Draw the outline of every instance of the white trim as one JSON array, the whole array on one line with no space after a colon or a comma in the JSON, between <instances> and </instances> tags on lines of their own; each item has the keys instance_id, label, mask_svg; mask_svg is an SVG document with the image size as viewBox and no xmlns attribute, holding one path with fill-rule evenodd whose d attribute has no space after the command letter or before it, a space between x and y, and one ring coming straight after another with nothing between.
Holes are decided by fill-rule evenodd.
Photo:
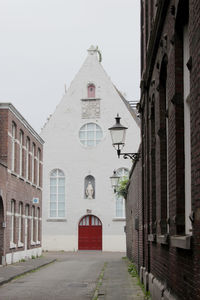
<instances>
[{"instance_id":1,"label":"white trim","mask_svg":"<svg viewBox=\"0 0 200 300\"><path fill-rule=\"evenodd\" d=\"M12 249L16 248L16 244L14 242L10 241L10 247L8 248Z\"/></svg>"},{"instance_id":2,"label":"white trim","mask_svg":"<svg viewBox=\"0 0 200 300\"><path fill-rule=\"evenodd\" d=\"M18 241L18 246L17 244L18 248L25 246L23 245L25 244L20 241Z\"/></svg>"}]
</instances>

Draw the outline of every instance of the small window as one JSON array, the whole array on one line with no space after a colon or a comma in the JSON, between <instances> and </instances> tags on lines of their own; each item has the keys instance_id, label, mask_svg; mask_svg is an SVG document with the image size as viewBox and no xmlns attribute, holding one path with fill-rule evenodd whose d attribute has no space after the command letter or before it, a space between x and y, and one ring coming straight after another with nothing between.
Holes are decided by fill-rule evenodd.
<instances>
[{"instance_id":1,"label":"small window","mask_svg":"<svg viewBox=\"0 0 200 300\"><path fill-rule=\"evenodd\" d=\"M79 133L79 138L81 142L84 146L91 146L91 147L95 146L100 143L101 140L103 136L103 134L102 130L100 126L94 123L88 123L84 125L83 125L80 130Z\"/></svg>"},{"instance_id":2,"label":"small window","mask_svg":"<svg viewBox=\"0 0 200 300\"><path fill-rule=\"evenodd\" d=\"M101 226L101 221L95 216L91 216L91 225L94 226Z\"/></svg>"},{"instance_id":3,"label":"small window","mask_svg":"<svg viewBox=\"0 0 200 300\"><path fill-rule=\"evenodd\" d=\"M89 84L88 87L88 98L95 98L95 85L93 84Z\"/></svg>"},{"instance_id":4,"label":"small window","mask_svg":"<svg viewBox=\"0 0 200 300\"><path fill-rule=\"evenodd\" d=\"M83 218L80 223L81 226L89 226L89 216L87 216Z\"/></svg>"}]
</instances>

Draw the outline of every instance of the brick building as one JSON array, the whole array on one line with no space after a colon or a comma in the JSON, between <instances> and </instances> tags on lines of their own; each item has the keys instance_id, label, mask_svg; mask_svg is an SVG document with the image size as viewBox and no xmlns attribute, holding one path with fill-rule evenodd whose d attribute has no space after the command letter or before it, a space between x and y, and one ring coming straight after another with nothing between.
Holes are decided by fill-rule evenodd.
<instances>
[{"instance_id":1,"label":"brick building","mask_svg":"<svg viewBox=\"0 0 200 300\"><path fill-rule=\"evenodd\" d=\"M29 257L36 256L41 254L41 229L42 181L42 159L43 141L40 137L16 109L11 103L0 103L0 264L9 264Z\"/></svg>"},{"instance_id":2,"label":"brick building","mask_svg":"<svg viewBox=\"0 0 200 300\"><path fill-rule=\"evenodd\" d=\"M153 300L160 299L170 299L193 300L200 299L200 216L200 133L200 74L199 70L200 60L199 50L200 46L200 0L176 0L154 1L141 0L141 98L139 108L141 119L142 148L141 152L142 200L137 205L142 206L142 211L133 210L134 219L139 218L139 227L132 229L132 242L139 234L139 242L142 247L136 247L136 242L132 246L130 239L127 241L129 257L135 260L140 270L140 275L146 286L150 290ZM138 198L133 191L135 177L139 175L137 168L134 168L129 187L129 195L127 199L127 207L134 206ZM127 229L130 236L130 225ZM140 257L139 264L137 257Z\"/></svg>"}]
</instances>

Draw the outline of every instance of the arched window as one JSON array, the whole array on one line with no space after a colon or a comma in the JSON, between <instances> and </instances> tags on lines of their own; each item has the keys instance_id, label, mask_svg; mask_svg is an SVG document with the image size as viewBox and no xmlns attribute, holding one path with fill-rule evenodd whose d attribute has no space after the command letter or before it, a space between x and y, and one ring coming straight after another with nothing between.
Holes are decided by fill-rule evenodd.
<instances>
[{"instance_id":1,"label":"arched window","mask_svg":"<svg viewBox=\"0 0 200 300\"><path fill-rule=\"evenodd\" d=\"M35 183L35 160L36 150L36 146L34 142L32 145L32 183Z\"/></svg>"},{"instance_id":2,"label":"arched window","mask_svg":"<svg viewBox=\"0 0 200 300\"><path fill-rule=\"evenodd\" d=\"M26 250L29 243L30 243L29 230L29 225L30 227L29 222L29 207L28 203L25 207L25 231L24 240L24 244L25 250Z\"/></svg>"},{"instance_id":3,"label":"arched window","mask_svg":"<svg viewBox=\"0 0 200 300\"><path fill-rule=\"evenodd\" d=\"M129 170L126 168L119 168L119 170L118 168L116 172L119 177L120 175L121 180L127 178L129 175Z\"/></svg>"},{"instance_id":4,"label":"arched window","mask_svg":"<svg viewBox=\"0 0 200 300\"><path fill-rule=\"evenodd\" d=\"M91 175L89 175L85 177L84 184L84 198L89 199L95 199L95 178Z\"/></svg>"},{"instance_id":5,"label":"arched window","mask_svg":"<svg viewBox=\"0 0 200 300\"><path fill-rule=\"evenodd\" d=\"M35 234L35 227L34 224L35 226L34 222L35 224L34 218L35 220L35 208L36 207L32 206L31 213L31 244L34 244Z\"/></svg>"},{"instance_id":6,"label":"arched window","mask_svg":"<svg viewBox=\"0 0 200 300\"><path fill-rule=\"evenodd\" d=\"M22 241L23 229L23 204L21 201L19 204L19 209L18 224L18 246L21 246Z\"/></svg>"},{"instance_id":7,"label":"arched window","mask_svg":"<svg viewBox=\"0 0 200 300\"><path fill-rule=\"evenodd\" d=\"M61 217L59 218L65 217L65 176L63 172L59 169L55 169L51 171L50 176L50 214L49 212L50 217L54 218Z\"/></svg>"},{"instance_id":8,"label":"arched window","mask_svg":"<svg viewBox=\"0 0 200 300\"><path fill-rule=\"evenodd\" d=\"M80 130L79 133L80 142L84 145L87 146L96 146L101 140L103 136L103 134L102 130L100 126L94 123L88 123L84 125L83 125Z\"/></svg>"},{"instance_id":9,"label":"arched window","mask_svg":"<svg viewBox=\"0 0 200 300\"><path fill-rule=\"evenodd\" d=\"M41 186L41 169L40 165L41 157L41 151L38 147L37 156L37 185L40 186Z\"/></svg>"},{"instance_id":10,"label":"arched window","mask_svg":"<svg viewBox=\"0 0 200 300\"><path fill-rule=\"evenodd\" d=\"M14 243L15 237L15 201L13 200L11 200L11 223L10 240L11 248Z\"/></svg>"},{"instance_id":11,"label":"arched window","mask_svg":"<svg viewBox=\"0 0 200 300\"><path fill-rule=\"evenodd\" d=\"M11 170L14 171L15 171L16 164L15 160L16 152L16 126L14 122L12 124L12 149L11 164Z\"/></svg>"},{"instance_id":12,"label":"arched window","mask_svg":"<svg viewBox=\"0 0 200 300\"><path fill-rule=\"evenodd\" d=\"M40 240L40 222L39 224L40 220L39 221L40 217L40 208L38 207L36 211L36 244L37 244L41 243L39 242Z\"/></svg>"},{"instance_id":13,"label":"arched window","mask_svg":"<svg viewBox=\"0 0 200 300\"><path fill-rule=\"evenodd\" d=\"M27 136L26 143L26 179L29 180L30 178L30 153L29 155L30 147L30 140Z\"/></svg>"},{"instance_id":14,"label":"arched window","mask_svg":"<svg viewBox=\"0 0 200 300\"><path fill-rule=\"evenodd\" d=\"M88 98L95 98L95 85L93 84L89 84L88 87Z\"/></svg>"},{"instance_id":15,"label":"arched window","mask_svg":"<svg viewBox=\"0 0 200 300\"><path fill-rule=\"evenodd\" d=\"M23 158L23 143L24 135L22 131L23 130L20 130L20 134L19 147L19 175L22 176L24 172L23 167L24 169Z\"/></svg>"},{"instance_id":16,"label":"arched window","mask_svg":"<svg viewBox=\"0 0 200 300\"><path fill-rule=\"evenodd\" d=\"M125 218L125 199L123 197L116 194L116 209L115 213L117 218ZM116 172L119 177L120 175L120 181L127 179L129 174L129 170L125 168L119 168Z\"/></svg>"}]
</instances>

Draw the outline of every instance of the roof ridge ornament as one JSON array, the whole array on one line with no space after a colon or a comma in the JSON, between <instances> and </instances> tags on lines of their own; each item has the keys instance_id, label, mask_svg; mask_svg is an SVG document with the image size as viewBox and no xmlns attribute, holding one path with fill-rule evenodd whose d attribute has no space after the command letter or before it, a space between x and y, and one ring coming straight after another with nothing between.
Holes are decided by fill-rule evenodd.
<instances>
[{"instance_id":1,"label":"roof ridge ornament","mask_svg":"<svg viewBox=\"0 0 200 300\"><path fill-rule=\"evenodd\" d=\"M92 55L96 52L98 53L99 59L98 58L99 62L102 62L102 55L97 45L96 48L95 48L92 44L88 50L89 54Z\"/></svg>"}]
</instances>

